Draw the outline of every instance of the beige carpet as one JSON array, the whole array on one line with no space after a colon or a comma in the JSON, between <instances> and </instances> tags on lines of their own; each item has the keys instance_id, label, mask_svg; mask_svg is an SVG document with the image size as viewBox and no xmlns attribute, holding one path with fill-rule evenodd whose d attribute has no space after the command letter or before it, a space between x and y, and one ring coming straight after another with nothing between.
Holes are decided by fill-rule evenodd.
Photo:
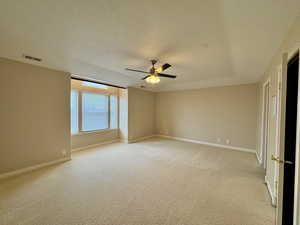
<instances>
[{"instance_id":1,"label":"beige carpet","mask_svg":"<svg viewBox=\"0 0 300 225\"><path fill-rule=\"evenodd\" d=\"M129 145L118 143L80 152L73 155L73 160L59 165L53 166L0 182L0 225L10 225L274 225L274 209L270 204L270 199L263 181L263 174L257 163L254 154L215 148L171 140L154 138L142 142Z\"/></svg>"}]
</instances>

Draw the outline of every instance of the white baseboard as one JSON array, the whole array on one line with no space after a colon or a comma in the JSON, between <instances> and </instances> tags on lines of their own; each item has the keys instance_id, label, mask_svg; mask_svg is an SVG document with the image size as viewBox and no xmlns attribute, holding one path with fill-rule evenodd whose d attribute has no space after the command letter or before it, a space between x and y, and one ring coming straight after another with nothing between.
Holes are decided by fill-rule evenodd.
<instances>
[{"instance_id":1,"label":"white baseboard","mask_svg":"<svg viewBox=\"0 0 300 225\"><path fill-rule=\"evenodd\" d=\"M108 144L117 143L115 142L120 142L120 139L115 139L113 140L107 141L99 143L89 145L82 147L76 148L71 150L71 152L73 152L85 150L91 148L93 148Z\"/></svg>"},{"instance_id":2,"label":"white baseboard","mask_svg":"<svg viewBox=\"0 0 300 225\"><path fill-rule=\"evenodd\" d=\"M14 176L20 175L24 173L30 172L41 168L49 166L63 162L71 160L71 157L65 157L53 161L47 162L32 166L24 168L9 172L1 174L0 175L0 179L2 179Z\"/></svg>"},{"instance_id":3,"label":"white baseboard","mask_svg":"<svg viewBox=\"0 0 300 225\"><path fill-rule=\"evenodd\" d=\"M229 149L234 150L245 152L254 153L256 153L256 150L252 149L245 148L241 147L232 146L228 145L225 145L213 143L202 141L195 140L184 138L170 136L162 135L157 135L155 136L171 139L178 140L188 142L200 144L205 145L212 146L216 147Z\"/></svg>"},{"instance_id":4,"label":"white baseboard","mask_svg":"<svg viewBox=\"0 0 300 225\"><path fill-rule=\"evenodd\" d=\"M271 198L271 202L272 206L276 207L276 197L273 192L271 188L270 184L265 175L265 183L266 185Z\"/></svg>"},{"instance_id":5,"label":"white baseboard","mask_svg":"<svg viewBox=\"0 0 300 225\"><path fill-rule=\"evenodd\" d=\"M150 136L146 136L134 139L128 140L127 144L128 143L133 143L148 139L154 137L158 135L148 135Z\"/></svg>"}]
</instances>

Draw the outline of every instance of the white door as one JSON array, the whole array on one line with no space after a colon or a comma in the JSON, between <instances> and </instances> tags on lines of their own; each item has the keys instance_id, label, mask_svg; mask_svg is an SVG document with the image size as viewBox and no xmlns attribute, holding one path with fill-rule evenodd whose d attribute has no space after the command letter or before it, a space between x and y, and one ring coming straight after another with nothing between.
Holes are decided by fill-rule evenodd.
<instances>
[{"instance_id":1,"label":"white door","mask_svg":"<svg viewBox=\"0 0 300 225\"><path fill-rule=\"evenodd\" d=\"M288 58L287 54L284 54L282 58L282 62L280 67L281 69L281 80L282 78L280 90L281 89L280 103L281 107L280 114L280 129L279 146L280 146L278 155L278 159L283 160L284 160L284 153L285 147L284 149L285 139L285 120L286 98L287 76L287 68ZM283 188L284 168L284 164L282 163L278 163L278 161L276 161L277 166L278 170L278 174L277 195L277 199L276 220L276 225L282 225L282 218L283 196Z\"/></svg>"}]
</instances>

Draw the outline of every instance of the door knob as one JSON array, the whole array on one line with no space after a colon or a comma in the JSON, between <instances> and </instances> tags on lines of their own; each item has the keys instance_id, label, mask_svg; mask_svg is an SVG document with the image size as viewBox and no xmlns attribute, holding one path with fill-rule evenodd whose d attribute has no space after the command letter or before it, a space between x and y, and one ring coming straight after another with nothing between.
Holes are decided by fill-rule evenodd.
<instances>
[{"instance_id":1,"label":"door knob","mask_svg":"<svg viewBox=\"0 0 300 225\"><path fill-rule=\"evenodd\" d=\"M290 164L292 165L294 163L290 161L281 160L273 155L271 157L271 160L275 161L279 163Z\"/></svg>"}]
</instances>

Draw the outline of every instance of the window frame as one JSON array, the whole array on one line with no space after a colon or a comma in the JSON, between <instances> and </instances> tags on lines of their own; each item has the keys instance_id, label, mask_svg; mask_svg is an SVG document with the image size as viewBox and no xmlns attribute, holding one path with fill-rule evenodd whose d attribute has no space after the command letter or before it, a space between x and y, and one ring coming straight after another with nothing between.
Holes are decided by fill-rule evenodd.
<instances>
[{"instance_id":1,"label":"window frame","mask_svg":"<svg viewBox=\"0 0 300 225\"><path fill-rule=\"evenodd\" d=\"M78 134L79 132L79 105L78 107L79 101L79 94L78 90L74 89L71 89L70 96L70 131L71 135ZM72 111L73 107L72 109L72 96L73 92L77 94L73 97L76 97L76 107L73 108L76 109L76 130L75 128L76 132L74 134L72 131L72 121L73 123L72 116L73 112Z\"/></svg>"},{"instance_id":2,"label":"window frame","mask_svg":"<svg viewBox=\"0 0 300 225\"><path fill-rule=\"evenodd\" d=\"M71 89L72 92L74 90L78 92L77 96L77 100L78 120L78 132L76 133L71 134L72 136L81 135L92 133L99 133L107 131L115 130L119 129L119 119L118 115L116 118L117 120L116 124L117 124L116 128L111 128L111 109L110 105L111 99L112 94L100 93L96 93L92 91L75 89ZM89 130L87 131L83 130L83 111L82 113L83 107L82 109L83 103L83 93L87 93L94 94L103 95L108 97L107 105L108 109L108 128L103 129ZM115 95L115 96L117 100L117 116L119 113L119 99L118 95Z\"/></svg>"}]
</instances>

